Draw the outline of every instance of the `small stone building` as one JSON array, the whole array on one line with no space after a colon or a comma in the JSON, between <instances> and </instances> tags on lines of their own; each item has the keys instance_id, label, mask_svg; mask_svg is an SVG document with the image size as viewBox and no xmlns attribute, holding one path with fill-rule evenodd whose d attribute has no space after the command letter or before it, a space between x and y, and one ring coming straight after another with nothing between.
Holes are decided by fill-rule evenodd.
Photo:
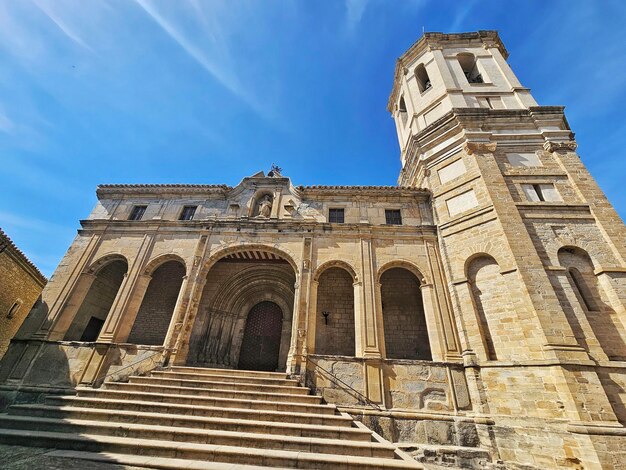
<instances>
[{"instance_id":1,"label":"small stone building","mask_svg":"<svg viewBox=\"0 0 626 470\"><path fill-rule=\"evenodd\" d=\"M15 335L40 294L47 281L45 277L39 270L16 246L4 231L0 230L0 359L8 349L11 338Z\"/></svg>"},{"instance_id":2,"label":"small stone building","mask_svg":"<svg viewBox=\"0 0 626 470\"><path fill-rule=\"evenodd\" d=\"M102 185L97 188L98 201L43 293L43 301L34 309L0 365L0 390L39 393L44 388L60 391L146 371L162 364L287 371L389 439L399 442L481 448L495 460L546 468L623 468L626 454L626 228L581 161L562 106L540 106L507 65L507 52L496 31L456 34L427 33L398 59L388 109L396 123L402 168L396 187L296 186L276 168L244 178L239 185Z\"/></svg>"}]
</instances>

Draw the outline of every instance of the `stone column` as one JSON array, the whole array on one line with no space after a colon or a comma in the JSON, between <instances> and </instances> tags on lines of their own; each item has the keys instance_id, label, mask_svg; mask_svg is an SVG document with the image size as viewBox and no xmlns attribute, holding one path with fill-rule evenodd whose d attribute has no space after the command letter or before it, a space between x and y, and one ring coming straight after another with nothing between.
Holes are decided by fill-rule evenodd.
<instances>
[{"instance_id":1,"label":"stone column","mask_svg":"<svg viewBox=\"0 0 626 470\"><path fill-rule=\"evenodd\" d=\"M97 276L90 273L82 273L73 285L72 292L63 308L58 311L53 325L47 333L47 339L54 341L62 341L85 298ZM43 335L44 331L40 329L35 335Z\"/></svg>"},{"instance_id":2,"label":"stone column","mask_svg":"<svg viewBox=\"0 0 626 470\"><path fill-rule=\"evenodd\" d=\"M318 280L312 280L311 284L309 300L309 305L307 311L307 328L305 345L307 349L303 349L303 355L311 354L315 354L316 348L316 335L317 317L319 313L317 309L317 301L319 282Z\"/></svg>"},{"instance_id":3,"label":"stone column","mask_svg":"<svg viewBox=\"0 0 626 470\"><path fill-rule=\"evenodd\" d=\"M433 361L441 361L445 360L445 355L446 349L443 343L439 329L441 328L440 324L437 320L437 316L434 298L435 294L434 289L432 284L421 284L420 288L422 295L424 312L432 356Z\"/></svg>"},{"instance_id":4,"label":"stone column","mask_svg":"<svg viewBox=\"0 0 626 470\"><path fill-rule=\"evenodd\" d=\"M36 332L32 335L32 339L40 340L47 339L50 333L53 329L60 331L62 329L56 329L54 326L64 311L66 306L71 300L73 304L81 304L87 291L83 292L86 280L81 281L81 275L91 263L94 255L99 245L100 239L100 235L90 235L83 251L75 266L56 298L50 300L52 301L48 312ZM48 301L48 297L47 293L50 286L55 281L51 280L48 286L45 287L42 295L42 299L44 303ZM78 293L83 297L78 301L74 301L73 297L80 281L82 286ZM65 328L63 335L69 326L69 323ZM93 280L91 278L87 290ZM73 247L77 242L75 240Z\"/></svg>"},{"instance_id":5,"label":"stone column","mask_svg":"<svg viewBox=\"0 0 626 470\"><path fill-rule=\"evenodd\" d=\"M311 279L311 269L312 241L312 237L304 237L300 266L300 272L298 276L294 298L293 324L290 348L287 359L287 371L293 374L301 374L302 351L306 343L307 319L307 312L309 308L309 299Z\"/></svg>"},{"instance_id":6,"label":"stone column","mask_svg":"<svg viewBox=\"0 0 626 470\"><path fill-rule=\"evenodd\" d=\"M370 238L362 238L360 242L361 270L363 277L361 284L360 299L360 304L361 317L360 322L362 326L361 336L362 356L379 358L381 357L376 310L375 289L376 284L374 263L372 249L372 242ZM355 290L355 297L357 293Z\"/></svg>"},{"instance_id":7,"label":"stone column","mask_svg":"<svg viewBox=\"0 0 626 470\"><path fill-rule=\"evenodd\" d=\"M116 297L98 338L98 342L102 343L106 342L111 343L115 341L115 335L120 326L120 323L125 319L123 314L126 310L131 297L135 284L138 282L141 270L144 268L145 264L153 245L154 237L152 234L145 234L136 256L129 266L128 271L125 275Z\"/></svg>"},{"instance_id":8,"label":"stone column","mask_svg":"<svg viewBox=\"0 0 626 470\"><path fill-rule=\"evenodd\" d=\"M164 339L163 346L168 350L172 348L173 346L172 340L176 332L182 324L182 319L184 315L184 310L183 306L189 277L188 275L183 276L179 292L165 338ZM167 350L165 354L169 354Z\"/></svg>"},{"instance_id":9,"label":"stone column","mask_svg":"<svg viewBox=\"0 0 626 470\"><path fill-rule=\"evenodd\" d=\"M355 308L357 295L360 302L359 317L360 333L357 329L355 336L359 334L361 349L356 354L366 359L363 364L363 372L366 395L371 402L383 404L384 399L382 357L380 343L380 334L375 287L376 283L376 271L372 243L370 237L360 239L360 251L362 280L356 284L355 295Z\"/></svg>"},{"instance_id":10,"label":"stone column","mask_svg":"<svg viewBox=\"0 0 626 470\"><path fill-rule=\"evenodd\" d=\"M117 331L114 335L116 342L126 342L131 331L144 298L147 289L152 278L152 276L145 274L140 274L137 279L132 293L123 315L123 319L120 323Z\"/></svg>"},{"instance_id":11,"label":"stone column","mask_svg":"<svg viewBox=\"0 0 626 470\"><path fill-rule=\"evenodd\" d=\"M172 333L169 339L168 348L172 351L167 351L165 362L169 362L176 365L184 365L186 361L189 348L189 337L185 338L185 334L190 334L197 311L198 305L205 285L207 281L208 272L204 272L203 268L209 253L209 243L210 235L201 235L196 246L193 265L188 274L189 279L185 283L185 289L181 287L181 291L183 296L179 307L177 299L177 308L181 311L178 315L177 324Z\"/></svg>"},{"instance_id":12,"label":"stone column","mask_svg":"<svg viewBox=\"0 0 626 470\"><path fill-rule=\"evenodd\" d=\"M432 324L435 329L439 323L443 349L440 360L461 360L461 354L457 329L450 300L447 289L447 283L444 276L444 269L441 263L438 251L434 240L426 242L426 248L433 284L431 294L432 304L433 310L437 316L438 321Z\"/></svg>"}]
</instances>

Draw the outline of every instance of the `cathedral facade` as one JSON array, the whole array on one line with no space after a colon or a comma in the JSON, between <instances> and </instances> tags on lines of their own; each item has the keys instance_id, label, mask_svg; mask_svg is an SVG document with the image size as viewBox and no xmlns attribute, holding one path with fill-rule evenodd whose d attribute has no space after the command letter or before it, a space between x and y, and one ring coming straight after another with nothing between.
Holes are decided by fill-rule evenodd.
<instances>
[{"instance_id":1,"label":"cathedral facade","mask_svg":"<svg viewBox=\"0 0 626 470\"><path fill-rule=\"evenodd\" d=\"M297 186L277 168L244 178L239 185L102 185L97 188L98 201L0 364L0 390L5 404L33 395L68 392L78 385L94 386L167 365L287 372L391 441L409 448L424 445L482 450L488 460L544 468L625 468L626 452L626 228L581 161L562 107L538 105L507 64L507 52L496 31L458 34L427 33L398 59L388 109L396 123L402 167L397 186Z\"/></svg>"}]
</instances>

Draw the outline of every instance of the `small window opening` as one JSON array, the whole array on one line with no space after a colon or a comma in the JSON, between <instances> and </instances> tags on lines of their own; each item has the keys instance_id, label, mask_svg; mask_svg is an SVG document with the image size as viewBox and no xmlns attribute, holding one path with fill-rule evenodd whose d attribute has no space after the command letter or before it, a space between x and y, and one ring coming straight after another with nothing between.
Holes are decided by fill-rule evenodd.
<instances>
[{"instance_id":1,"label":"small window opening","mask_svg":"<svg viewBox=\"0 0 626 470\"><path fill-rule=\"evenodd\" d=\"M184 206L180 216L178 220L193 220L197 207L198 206Z\"/></svg>"},{"instance_id":2,"label":"small window opening","mask_svg":"<svg viewBox=\"0 0 626 470\"><path fill-rule=\"evenodd\" d=\"M408 113L404 97L401 97L399 103L399 114L403 125L407 125L406 124L408 117Z\"/></svg>"},{"instance_id":3,"label":"small window opening","mask_svg":"<svg viewBox=\"0 0 626 470\"><path fill-rule=\"evenodd\" d=\"M329 211L329 222L332 223L344 223L344 209L342 208L330 208Z\"/></svg>"},{"instance_id":4,"label":"small window opening","mask_svg":"<svg viewBox=\"0 0 626 470\"><path fill-rule=\"evenodd\" d=\"M19 299L15 301L11 307L8 312L7 317L9 319L13 318L19 310L23 302Z\"/></svg>"},{"instance_id":5,"label":"small window opening","mask_svg":"<svg viewBox=\"0 0 626 470\"><path fill-rule=\"evenodd\" d=\"M557 202L562 200L556 189L553 184L538 184L535 183L531 184L523 184L522 187L529 201L534 202Z\"/></svg>"},{"instance_id":6,"label":"small window opening","mask_svg":"<svg viewBox=\"0 0 626 470\"><path fill-rule=\"evenodd\" d=\"M431 88L432 86L431 82L425 67L422 63L415 70L415 74L420 92L423 93L427 90Z\"/></svg>"},{"instance_id":7,"label":"small window opening","mask_svg":"<svg viewBox=\"0 0 626 470\"><path fill-rule=\"evenodd\" d=\"M386 209L385 212L386 224L391 225L402 225L401 211L400 210L392 209Z\"/></svg>"},{"instance_id":8,"label":"small window opening","mask_svg":"<svg viewBox=\"0 0 626 470\"><path fill-rule=\"evenodd\" d=\"M465 76L469 84L484 83L483 77L478 68L477 61L474 55L470 53L462 53L457 55L457 58Z\"/></svg>"},{"instance_id":9,"label":"small window opening","mask_svg":"<svg viewBox=\"0 0 626 470\"><path fill-rule=\"evenodd\" d=\"M146 205L135 205L132 210L128 220L137 221L142 220L144 214L147 207Z\"/></svg>"}]
</instances>

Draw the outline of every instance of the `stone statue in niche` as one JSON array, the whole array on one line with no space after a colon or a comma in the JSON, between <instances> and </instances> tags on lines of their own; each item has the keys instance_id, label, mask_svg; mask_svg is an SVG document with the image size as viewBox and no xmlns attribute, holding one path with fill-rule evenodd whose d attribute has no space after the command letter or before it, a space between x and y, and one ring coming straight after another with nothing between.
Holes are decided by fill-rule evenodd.
<instances>
[{"instance_id":1,"label":"stone statue in niche","mask_svg":"<svg viewBox=\"0 0 626 470\"><path fill-rule=\"evenodd\" d=\"M258 202L258 217L270 218L272 207L273 203L272 198L269 194L262 197Z\"/></svg>"}]
</instances>

